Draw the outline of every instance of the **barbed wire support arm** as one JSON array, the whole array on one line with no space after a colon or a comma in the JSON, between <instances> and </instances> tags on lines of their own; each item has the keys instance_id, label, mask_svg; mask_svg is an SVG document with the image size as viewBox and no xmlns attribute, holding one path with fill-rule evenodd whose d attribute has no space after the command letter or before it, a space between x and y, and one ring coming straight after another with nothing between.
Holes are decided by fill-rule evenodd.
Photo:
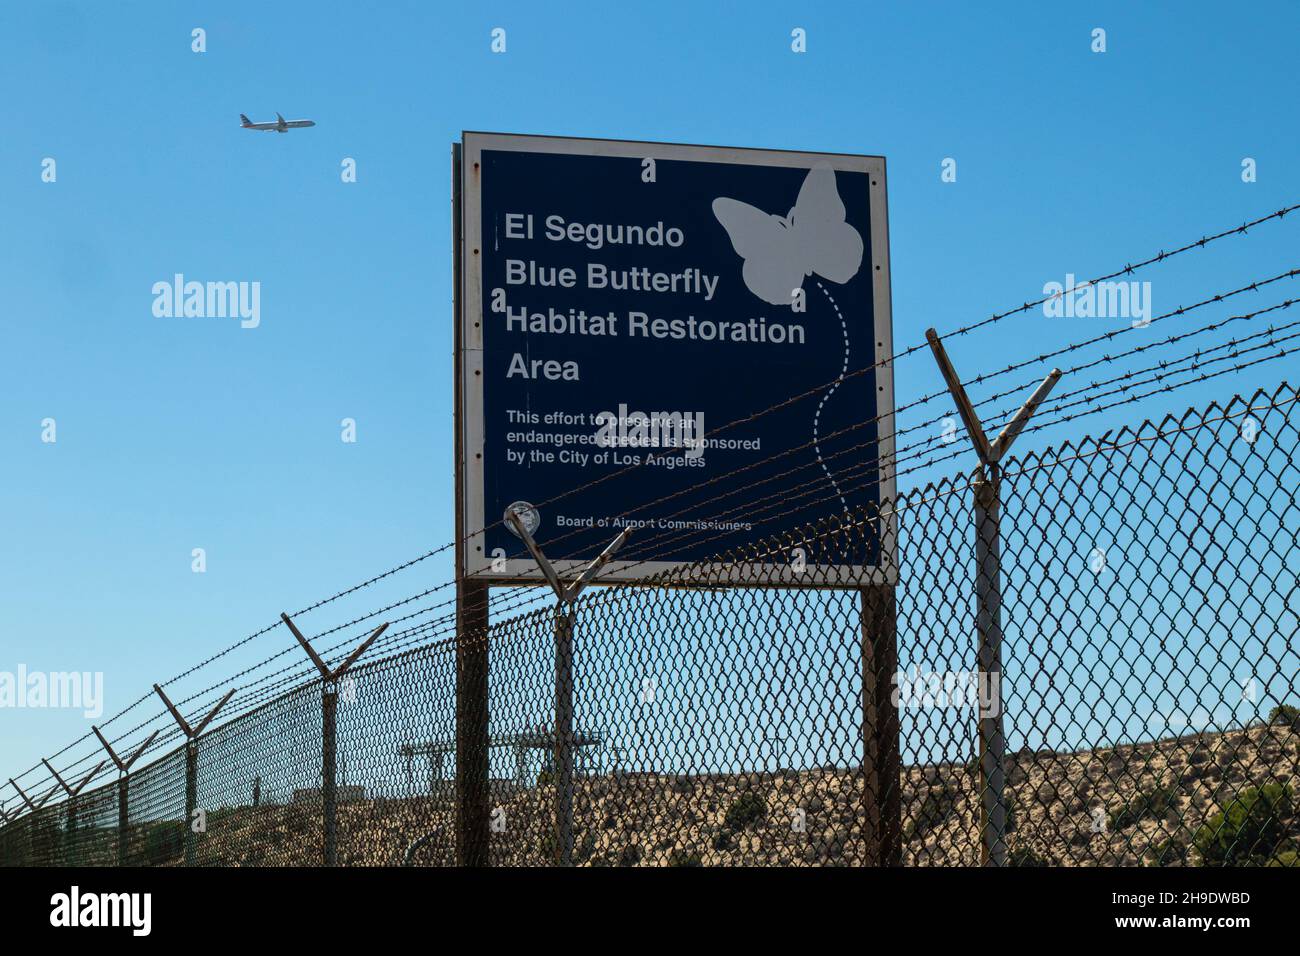
<instances>
[{"instance_id":1,"label":"barbed wire support arm","mask_svg":"<svg viewBox=\"0 0 1300 956\"><path fill-rule=\"evenodd\" d=\"M9 782L19 794L31 813L35 814L48 800L54 793L58 789L57 784L48 791L45 796L38 801L34 803L11 777Z\"/></svg>"},{"instance_id":2,"label":"barbed wire support arm","mask_svg":"<svg viewBox=\"0 0 1300 956\"><path fill-rule=\"evenodd\" d=\"M194 728L189 724L158 684L154 684L153 689L160 698L186 738L185 754L186 780L185 794L184 845L185 866L195 866L197 861L197 835L194 829L194 818L197 807L197 761L199 736L216 715L235 693L235 688L231 688Z\"/></svg>"},{"instance_id":3,"label":"barbed wire support arm","mask_svg":"<svg viewBox=\"0 0 1300 956\"><path fill-rule=\"evenodd\" d=\"M991 443L936 331L932 327L925 334L938 366L980 460L974 484L974 522L975 528L977 661L980 678L990 689L988 713L981 698L978 718L979 776L981 791L981 865L1003 867L1007 861L1006 829L1007 817L1005 760L1006 744L1002 715L1002 635L1001 616L1000 461L1063 374L1055 368Z\"/></svg>"},{"instance_id":4,"label":"barbed wire support arm","mask_svg":"<svg viewBox=\"0 0 1300 956\"><path fill-rule=\"evenodd\" d=\"M331 671L286 613L282 613L281 618L320 673L322 681L322 786L321 790L324 839L324 866L331 867L337 866L337 720L338 682L359 658L388 627L387 622L381 624L336 668Z\"/></svg>"},{"instance_id":5,"label":"barbed wire support arm","mask_svg":"<svg viewBox=\"0 0 1300 956\"><path fill-rule=\"evenodd\" d=\"M555 725L554 729L556 805L555 810L555 852L560 866L573 866L574 841L573 806L574 747L573 708L573 636L576 616L573 604L577 597L596 577L628 539L631 529L626 527L580 573L576 579L566 586L516 513L508 509L505 519L524 543L556 596L554 633L555 639Z\"/></svg>"}]
</instances>

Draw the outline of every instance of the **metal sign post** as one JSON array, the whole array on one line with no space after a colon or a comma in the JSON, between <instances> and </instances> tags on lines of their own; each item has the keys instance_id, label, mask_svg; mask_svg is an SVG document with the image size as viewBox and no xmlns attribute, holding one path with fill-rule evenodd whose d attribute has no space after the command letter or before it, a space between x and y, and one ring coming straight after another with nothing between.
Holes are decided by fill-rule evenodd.
<instances>
[{"instance_id":1,"label":"metal sign post","mask_svg":"<svg viewBox=\"0 0 1300 956\"><path fill-rule=\"evenodd\" d=\"M937 363L981 462L974 486L974 509L976 572L976 625L979 638L977 660L981 675L998 688L997 703L992 713L979 712L978 726L981 797L981 865L1005 866L1006 860L1005 738L1001 709L1002 663L1000 527L1000 460L1063 374L1055 367L994 441L990 442L934 328L925 332Z\"/></svg>"},{"instance_id":2,"label":"metal sign post","mask_svg":"<svg viewBox=\"0 0 1300 956\"><path fill-rule=\"evenodd\" d=\"M863 588L860 593L861 619L862 700L862 720L866 862L867 866L900 867L902 860L902 824L900 725L897 706L893 699L891 679L898 670L896 618L896 596L892 585Z\"/></svg>"},{"instance_id":3,"label":"metal sign post","mask_svg":"<svg viewBox=\"0 0 1300 956\"><path fill-rule=\"evenodd\" d=\"M463 382L467 362L463 298L464 293L462 163L461 144L452 144L452 212L454 365L455 527L456 621L455 666L456 670L455 757L456 789L456 862L458 866L489 866L491 806L489 720L489 584L468 578L465 570L469 560L463 503L466 495L465 461L468 455L463 426L466 414ZM482 448L473 453L481 463ZM474 327L482 328L480 318Z\"/></svg>"},{"instance_id":4,"label":"metal sign post","mask_svg":"<svg viewBox=\"0 0 1300 956\"><path fill-rule=\"evenodd\" d=\"M574 841L573 822L573 755L575 742L573 724L573 637L575 618L573 602L627 541L631 529L622 530L599 555L585 567L577 579L567 586L562 583L550 561L543 554L518 514L513 510L506 513L507 520L525 544L556 596L554 633L555 639L555 729L556 805L555 814L557 862L563 866L572 866Z\"/></svg>"}]
</instances>

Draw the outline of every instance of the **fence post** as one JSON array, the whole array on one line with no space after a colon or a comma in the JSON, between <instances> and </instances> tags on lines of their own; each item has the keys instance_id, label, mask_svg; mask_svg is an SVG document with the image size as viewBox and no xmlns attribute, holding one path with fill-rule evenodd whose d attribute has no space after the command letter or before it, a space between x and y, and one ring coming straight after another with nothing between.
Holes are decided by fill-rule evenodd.
<instances>
[{"instance_id":1,"label":"fence post","mask_svg":"<svg viewBox=\"0 0 1300 956\"><path fill-rule=\"evenodd\" d=\"M977 668L997 696L989 713L979 710L977 730L981 789L981 865L1005 866L1006 862L1005 736L1002 717L1000 521L1000 461L1063 373L1055 368L991 443L988 439L976 412L934 328L925 332L937 363L981 462L973 480L976 577Z\"/></svg>"},{"instance_id":2,"label":"fence post","mask_svg":"<svg viewBox=\"0 0 1300 956\"><path fill-rule=\"evenodd\" d=\"M898 669L895 592L891 584L861 588L861 641L863 705L862 721L864 778L866 865L892 867L902 864L900 724L891 681Z\"/></svg>"},{"instance_id":3,"label":"fence post","mask_svg":"<svg viewBox=\"0 0 1300 956\"><path fill-rule=\"evenodd\" d=\"M74 787L69 786L48 760L42 757L42 762L60 787L64 790L67 796L66 818L64 834L64 865L72 867L80 864L76 841L77 817L77 798L79 794L89 782L103 767L106 761L102 761L97 765Z\"/></svg>"},{"instance_id":4,"label":"fence post","mask_svg":"<svg viewBox=\"0 0 1300 956\"><path fill-rule=\"evenodd\" d=\"M56 781L58 785L62 787L67 795L67 802L65 812L65 822L62 843L62 865L69 867L76 866L75 845L76 813L76 793L64 783L61 777L45 757L40 759Z\"/></svg>"},{"instance_id":5,"label":"fence post","mask_svg":"<svg viewBox=\"0 0 1300 956\"><path fill-rule=\"evenodd\" d=\"M30 812L29 825L33 830L38 830L38 811L57 790L58 785L53 786L40 800L33 802L28 796L17 784L14 779L10 777L9 782L18 793ZM49 860L40 860L36 858L36 849L34 841L28 854L30 858L37 865L52 865Z\"/></svg>"},{"instance_id":6,"label":"fence post","mask_svg":"<svg viewBox=\"0 0 1300 956\"><path fill-rule=\"evenodd\" d=\"M555 613L555 663L556 825L557 855L562 865L572 865L574 844L573 800L574 788L573 663L573 640L575 612L570 601L557 606Z\"/></svg>"},{"instance_id":7,"label":"fence post","mask_svg":"<svg viewBox=\"0 0 1300 956\"><path fill-rule=\"evenodd\" d=\"M575 617L573 602L626 542L631 528L625 528L581 571L576 579L566 586L560 580L553 566L542 552L518 513L508 509L505 520L524 543L556 596L557 602L554 613L555 671L555 844L556 862L562 866L571 866L573 862L574 831L573 826L573 753L576 742L573 729L573 710L572 647Z\"/></svg>"},{"instance_id":8,"label":"fence post","mask_svg":"<svg viewBox=\"0 0 1300 956\"><path fill-rule=\"evenodd\" d=\"M194 819L197 806L197 764L198 750L197 741L192 738L186 742L185 751L185 811L184 852L185 866L190 867L196 865L197 849L197 834L194 829Z\"/></svg>"},{"instance_id":9,"label":"fence post","mask_svg":"<svg viewBox=\"0 0 1300 956\"><path fill-rule=\"evenodd\" d=\"M185 753L185 768L186 772L184 834L184 858L186 866L195 866L197 861L197 834L193 827L195 812L197 808L197 771L198 739L205 728L235 692L234 688L230 689L197 726L191 727L157 683L152 687L161 699L186 738Z\"/></svg>"},{"instance_id":10,"label":"fence post","mask_svg":"<svg viewBox=\"0 0 1300 956\"><path fill-rule=\"evenodd\" d=\"M322 796L324 839L324 865L330 867L337 866L337 810L336 795L337 749L336 744L338 691L336 682L327 680L322 684Z\"/></svg>"},{"instance_id":11,"label":"fence post","mask_svg":"<svg viewBox=\"0 0 1300 956\"><path fill-rule=\"evenodd\" d=\"M79 855L77 851L77 801L75 796L70 796L67 802L64 843L65 857L65 866L72 867L79 865Z\"/></svg>"},{"instance_id":12,"label":"fence post","mask_svg":"<svg viewBox=\"0 0 1300 956\"><path fill-rule=\"evenodd\" d=\"M483 867L489 865L490 833L489 727L488 716L489 671L488 611L489 586L460 577L457 581L456 686L456 864L465 867Z\"/></svg>"},{"instance_id":13,"label":"fence post","mask_svg":"<svg viewBox=\"0 0 1300 956\"><path fill-rule=\"evenodd\" d=\"M976 482L974 490L977 631L979 635L978 667L989 687L998 689L997 704L990 713L980 712L978 725L980 778L983 783L981 816L986 826L982 857L984 863L1002 867L1006 863L1005 738L1001 715L1000 696L1002 667L1001 646L1000 500L1000 467L992 462L984 470L983 480Z\"/></svg>"},{"instance_id":14,"label":"fence post","mask_svg":"<svg viewBox=\"0 0 1300 956\"><path fill-rule=\"evenodd\" d=\"M118 793L118 839L117 866L127 866L129 834L128 805L129 773L130 768L147 749L156 737L159 731L154 731L126 761L120 759L110 744L96 726L92 725L92 729L116 766L119 770Z\"/></svg>"},{"instance_id":15,"label":"fence post","mask_svg":"<svg viewBox=\"0 0 1300 956\"><path fill-rule=\"evenodd\" d=\"M456 801L456 865L467 867L487 866L490 862L489 659L488 636L490 585L466 578L468 543L464 503L466 499L465 477L462 462L466 461L464 396L460 388L455 388L453 405L455 510L456 640L455 656L456 678L455 746ZM464 275L462 257L463 214L461 181L462 159L460 143L451 145L452 210L454 369L453 381L462 382L466 344L464 335L462 297Z\"/></svg>"},{"instance_id":16,"label":"fence post","mask_svg":"<svg viewBox=\"0 0 1300 956\"><path fill-rule=\"evenodd\" d=\"M128 777L124 774L119 776L117 788L118 812L117 841L117 865L124 868L127 864L129 841L129 790Z\"/></svg>"},{"instance_id":17,"label":"fence post","mask_svg":"<svg viewBox=\"0 0 1300 956\"><path fill-rule=\"evenodd\" d=\"M282 613L281 618L320 672L322 683L322 798L324 865L330 867L337 866L337 715L338 681L361 655L388 627L387 623L381 624L358 646L346 660L332 671L318 655L287 614Z\"/></svg>"}]
</instances>

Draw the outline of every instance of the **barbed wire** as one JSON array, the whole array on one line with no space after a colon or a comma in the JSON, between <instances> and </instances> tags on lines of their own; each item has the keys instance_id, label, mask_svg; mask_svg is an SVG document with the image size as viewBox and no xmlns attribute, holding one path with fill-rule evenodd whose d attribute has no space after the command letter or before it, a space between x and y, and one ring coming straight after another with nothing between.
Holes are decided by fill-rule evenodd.
<instances>
[{"instance_id":1,"label":"barbed wire","mask_svg":"<svg viewBox=\"0 0 1300 956\"><path fill-rule=\"evenodd\" d=\"M1253 227L1280 218L1300 207L1297 203L1233 228L1222 231L1185 244L1168 252L1162 251L1155 255L1112 272L1075 285L1070 289L1013 308L951 331L944 337L963 336L1034 308L1054 299L1126 275L1131 275L1134 271L1234 235L1244 235ZM725 424L707 433L706 437L736 426L750 423L768 414L837 386L842 381L883 367L926 348L926 343L917 343L873 364L849 372L823 384ZM437 555L446 552L481 532L475 531L460 539L451 541L358 584L345 589L306 607L292 615L296 618L348 596ZM168 687L225 657L256 639L270 632L281 624L277 621L220 650L164 682L159 686ZM1015 363L995 372L976 376L966 384L980 384L1000 375L1008 374L1018 368L1103 341L1130 330L1127 326L1081 343L1075 343L1055 353L1047 353L1020 363ZM389 606L369 613L316 635L312 640L337 632L433 593L455 586L455 581L451 580ZM1177 309L1160 317L1179 315L1210 302L1218 302L1229 296L1249 290L1257 290L1260 285L1297 275L1297 269L1284 274L1229 293L1223 294L1190 307ZM859 423L851 427L860 428L919 406L947 394L944 392L935 392L898 408L879 414L872 421ZM630 469L622 469L581 485L543 503L550 504L615 477ZM133 711L150 698L153 694L145 693L123 709L104 721L101 726L106 727ZM236 676L242 676L266 666L293 649L287 648L268 659L242 671ZM49 759L54 760L90 738L93 734L87 733L58 751ZM39 764L17 775L16 779L23 779L43 766ZM184 699L183 703L188 705L212 687ZM502 519L497 519L482 531L504 524ZM164 715L158 715L139 727L146 726ZM450 605L455 601L454 597L443 603ZM1082 415L1074 415L1065 420L1072 420ZM115 739L120 741L132 731ZM638 507L649 507L658 501ZM924 426L913 426L912 431ZM824 440L833 436L824 436Z\"/></svg>"},{"instance_id":2,"label":"barbed wire","mask_svg":"<svg viewBox=\"0 0 1300 956\"><path fill-rule=\"evenodd\" d=\"M811 447L816 443L812 440L685 488L624 511L617 520L621 521L658 504L695 492L703 487L752 470ZM1157 321L1183 315L1200 308L1225 301L1238 295L1258 290L1275 282L1300 275L1300 270L1293 269L1269 278L1255 281L1230 291L1213 295L1189 306L1181 306L1154 318L1140 327L1145 328ZM1164 345L1216 330L1229 322L1247 319L1274 309L1287 307L1286 303L1267 309L1232 317L1179 336L1172 336L1160 343L1148 343L1126 353L1101 358L1075 367L1072 372L1111 362ZM690 510L696 510L714 501L749 490L758 485L785 478L802 469L813 467L817 464L811 461L765 478L754 479L743 487L737 487L668 515L667 519L680 517ZM1050 353L1047 357L1057 357L1101 341L1106 341L1140 326L1127 326ZM821 437L823 441L875 424L885 416L859 421ZM921 424L898 430L891 436L881 436L877 441L902 435L939 422L955 413L949 412ZM564 533L547 541L548 549L554 549L555 544L578 535L588 534L590 529L581 528ZM903 446L881 460L882 467L891 459L895 462L906 460L905 452L915 448L915 444ZM975 403L977 407L988 404L1000 397L1031 387L1037 383L1028 383ZM984 381L1032 363L1019 361L995 373L976 377ZM644 547L663 538L638 539L638 546ZM576 551L558 560L576 560ZM931 444L942 436L933 436L920 444ZM1017 410L1018 406L1003 411L1001 415L1011 415ZM845 450L850 451L872 443L864 442ZM517 555L522 557L526 554L521 550ZM742 509L733 509L727 516Z\"/></svg>"},{"instance_id":3,"label":"barbed wire","mask_svg":"<svg viewBox=\"0 0 1300 956\"><path fill-rule=\"evenodd\" d=\"M1119 389L1088 395L1092 389L1090 385L1069 394L1083 394L1083 398L1062 407L1067 407L1096 400L1107 395L1121 393L1139 385L1162 381L1172 375L1195 371L1207 365L1237 357L1265 347L1294 339L1300 334L1278 338L1276 332L1300 326L1299 322L1286 325L1279 329L1270 328L1240 340L1234 340L1206 350L1200 350L1176 361L1185 361L1189 358L1202 359L1188 369L1164 369L1159 365L1147 370L1140 370L1126 374L1120 379L1131 379L1135 376L1154 369L1163 369L1149 379L1133 382ZM855 465L853 468L837 471L836 476L848 490L859 490L877 485L880 479L874 471L878 464L873 461ZM1131 399L1097 407L1081 413L1045 420L1041 418L1031 419L1031 426L1026 431L1036 430L1070 421L1128 403ZM786 488L767 497L764 501L779 499L783 504L804 497L798 492L818 487L825 488L827 484L821 480L815 480L804 484ZM897 477L967 453L970 449L968 442L962 441L959 447L939 457L896 471ZM835 501L840 493L832 492L799 508L789 508L767 516L768 520L785 517L811 506ZM1138 397L1147 397L1200 383L1221 373L1197 377L1143 394ZM709 516L713 518L724 518L744 509L747 514L761 518L765 515L759 507L761 502L747 501L735 510ZM1295 304L1295 300L1289 300L1242 317L1248 317L1290 307ZM1267 343L1243 350L1234 347L1262 337L1268 337ZM866 474L865 480L854 485L844 484L849 478ZM1210 359L1210 354L1225 348L1234 349L1227 355ZM869 446L871 442L863 442L844 451L846 452ZM1264 360L1273 360L1283 357L1290 352L1285 351ZM1017 409L1011 409L1008 414L1013 414ZM1241 370L1235 367L1226 371ZM1039 415L1048 414L1040 410ZM663 553L661 548L657 553Z\"/></svg>"},{"instance_id":4,"label":"barbed wire","mask_svg":"<svg viewBox=\"0 0 1300 956\"><path fill-rule=\"evenodd\" d=\"M439 629L437 621L431 621L413 625L397 633L409 639L406 644L415 644L422 643L432 636L442 633L453 633L454 627ZM1252 362L1240 363L1234 367L1203 375L1196 381L1203 381L1207 379L1261 364L1292 353L1295 349L1286 349L1274 355L1265 356ZM251 705L259 705L272 698L279 687L266 687L259 696L247 698ZM1116 442L1100 442L1093 440L1093 450L1088 454L1098 454L1113 451L1120 444ZM157 750L181 736L178 730L174 731L159 735L158 741L151 750ZM964 490L964 486L950 483L944 494L951 494ZM1218 419L1207 417L1198 427L1206 427L1223 418L1228 417L1226 413ZM1116 405L1129 403L1147 396L1143 395L1135 395L1114 403ZM1149 395L1164 391L1172 391L1181 385L1169 385L1145 394ZM1036 457L1034 467L1045 467L1052 462ZM310 673L305 667L300 667L299 682ZM1236 358L1256 349L1239 350L1230 357ZM1008 462L1008 473L1015 473L1014 458ZM897 501L888 506L896 513L902 509ZM455 641L454 633L442 646L451 646ZM1259 406L1249 406L1246 410L1234 414L1243 414L1251 410L1258 410ZM626 589L634 589L636 585L619 585L618 588ZM672 580L670 575L660 577L661 582ZM421 612L417 611L407 615L408 619L416 616ZM1290 336L1280 341L1296 338L1298 336ZM231 718L232 721L240 718L241 714ZM1073 458L1084 457L1081 452ZM1192 426L1188 426L1182 430L1192 430ZM383 664L383 660L374 662L374 664ZM403 646L401 642L397 642L396 646ZM500 633L499 626L494 632ZM291 676L287 681L293 681ZM1294 401L1293 398L1286 401ZM1166 416L1167 420L1172 416Z\"/></svg>"},{"instance_id":5,"label":"barbed wire","mask_svg":"<svg viewBox=\"0 0 1300 956\"><path fill-rule=\"evenodd\" d=\"M1189 306L1182 306L1158 316L1143 324L1123 327L1103 334L1080 343L1075 343L1047 356L1054 357L1068 353L1097 342L1109 340L1120 334L1139 328L1147 328L1156 321L1186 314L1196 309L1220 302L1249 291L1256 291L1265 286L1300 274L1300 270L1292 269L1270 278L1259 280L1233 290L1211 296ZM1236 316L1206 325L1186 333L1173 335L1157 343L1146 343L1124 353L1104 356L1098 359L1075 366L1072 372L1116 361L1120 358L1143 353L1152 349L1184 340L1219 329L1231 322L1245 320L1267 312L1289 307L1293 303L1289 300L1281 304ZM797 471L815 466L816 462L809 462L767 478L760 479L742 489L733 489L706 501L693 504L691 508L698 509L701 505L733 495L743 490L752 490L755 484L761 484L787 477ZM542 602L546 596L539 597L535 592L521 600L496 598L490 601L490 608L499 613L508 612L518 607ZM768 463L777 457L781 457L811 446L809 442L734 470L726 475L716 477L704 484L712 483L734 474ZM649 539L640 538L638 542L642 547L666 540L679 540L693 533L668 531ZM651 505L697 490L702 485L696 485L625 512L625 516L633 514ZM709 515L712 521L744 511L751 511L756 503L747 501L728 511ZM856 423L825 436L823 440L861 428L880 420L884 415L875 419ZM1035 384L1031 382L988 398L975 404L985 405L1002 396L1031 387ZM918 446L914 443L896 450L891 457L886 455L885 462L892 458L895 464L908 458L902 453ZM874 443L869 441L859 443L841 451L822 457L831 459L868 446ZM1000 372L976 377L981 380L987 380L1040 359L1034 359L1029 362L1015 363ZM564 534L548 542L548 548L552 548L557 541L582 533L587 529L578 529ZM960 450L917 466L923 467L954 457L962 452ZM805 488L821 484L820 478L803 486L796 486L787 491L797 492ZM623 565L625 571L648 563L650 559ZM1056 402L1069 395L1080 394L1084 389L1054 397L1050 400ZM557 560L575 560L580 556L575 552L570 552L567 556ZM683 509L667 516L669 519L683 515L688 509ZM707 540L713 540L725 536L727 532L712 534ZM932 444L940 436L933 436L919 444ZM921 426L898 430L896 435L915 430ZM947 416L940 416L924 424L934 424ZM860 466L858 471L872 467L872 462ZM1003 415L1013 414L1017 408L1004 410ZM1119 378L1132 378L1137 372L1131 372ZM479 601L474 609L479 611L483 602ZM1172 362L1184 361L1189 357L1185 357ZM778 492L775 496L789 497ZM524 552L520 551L516 555L523 556ZM760 499L759 504L769 499Z\"/></svg>"},{"instance_id":6,"label":"barbed wire","mask_svg":"<svg viewBox=\"0 0 1300 956\"><path fill-rule=\"evenodd\" d=\"M1230 236L1246 234L1250 228L1272 220L1280 220L1300 206L1296 203L1238 226L1186 244L1075 285L1070 289L1038 299L945 334L945 338L969 333L1063 296L1119 277ZM857 368L788 398L709 430L702 437L707 439L738 425L751 423L765 416L836 387L843 382L883 367L899 359L928 348L928 343L922 342L868 365ZM1046 353L973 378L963 385L976 385L1024 367L1111 338L1130 329L1125 327L1068 347L1055 353ZM661 456L651 452L641 464L624 466L533 505L540 509L651 464ZM1257 291L1259 286L1297 275L1296 269L1279 276L1256 282L1236 290L1220 294L1187 307L1181 307L1151 321L1178 315L1247 291ZM858 428L866 426L948 395L947 390L938 390L903 406L878 414L875 418L860 422ZM498 519L485 526L484 532L504 524L504 519ZM515 555L522 558L526 552L521 550ZM581 533L586 529L575 529L572 533Z\"/></svg>"}]
</instances>

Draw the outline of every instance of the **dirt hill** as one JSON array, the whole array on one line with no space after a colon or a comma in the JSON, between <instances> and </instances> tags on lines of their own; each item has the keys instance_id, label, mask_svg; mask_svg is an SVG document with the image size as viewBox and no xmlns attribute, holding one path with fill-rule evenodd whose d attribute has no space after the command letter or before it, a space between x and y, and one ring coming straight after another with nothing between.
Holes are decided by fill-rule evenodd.
<instances>
[{"instance_id":1,"label":"dirt hill","mask_svg":"<svg viewBox=\"0 0 1300 956\"><path fill-rule=\"evenodd\" d=\"M1257 726L1243 730L1082 752L1019 752L1008 759L1011 857L1019 865L1184 865L1291 862L1300 840L1300 820L1288 798L1296 791L1300 732L1283 726ZM862 865L863 778L854 771L826 769L761 775L624 775L580 779L575 796L577 860L584 865ZM904 862L908 865L970 865L978 863L978 806L976 785L967 766L950 764L904 768ZM417 865L451 863L453 807L447 798L421 797L347 802L339 807L340 862L350 865L396 865L416 838L429 837L412 856ZM216 814L200 849L202 862L220 865L318 864L323 853L318 806L292 805L233 809ZM529 788L503 788L495 800L493 858L497 864L542 864L550 857L553 788L544 784ZM1254 807L1230 804L1253 793L1264 794Z\"/></svg>"}]
</instances>

